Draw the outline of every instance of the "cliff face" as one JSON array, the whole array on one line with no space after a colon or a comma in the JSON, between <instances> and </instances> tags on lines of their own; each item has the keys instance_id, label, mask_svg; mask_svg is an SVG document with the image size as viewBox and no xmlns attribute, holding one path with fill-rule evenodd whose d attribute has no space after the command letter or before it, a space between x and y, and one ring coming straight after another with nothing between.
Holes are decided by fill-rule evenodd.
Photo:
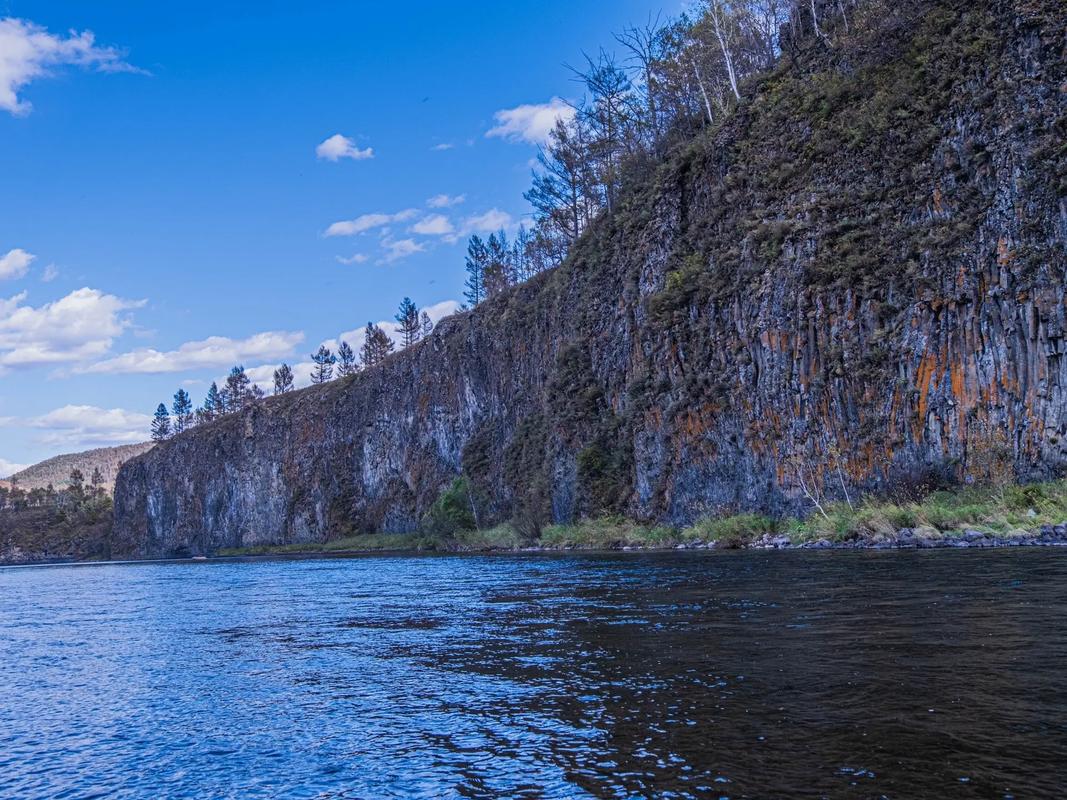
<instances>
[{"instance_id":1,"label":"cliff face","mask_svg":"<svg viewBox=\"0 0 1067 800\"><path fill-rule=\"evenodd\" d=\"M513 518L526 527L610 510L678 524L723 511L807 509L805 494L887 489L916 480L1050 477L1067 465L1067 151L1064 11L1058 0L925 3L911 22L888 21L875 40L815 55L766 77L727 123L638 178L617 210L590 230L564 266L441 324L429 339L358 376L262 402L246 411L190 431L125 464L116 485L113 552L140 556L210 552L220 547L324 540L356 530L409 531L457 473L469 476L481 523Z\"/></svg>"}]
</instances>

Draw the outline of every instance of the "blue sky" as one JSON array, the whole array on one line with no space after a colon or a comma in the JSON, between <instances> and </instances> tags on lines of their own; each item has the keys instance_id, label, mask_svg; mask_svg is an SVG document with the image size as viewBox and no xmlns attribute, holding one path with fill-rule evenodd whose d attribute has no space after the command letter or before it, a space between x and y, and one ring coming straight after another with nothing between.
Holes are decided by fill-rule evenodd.
<instances>
[{"instance_id":1,"label":"blue sky","mask_svg":"<svg viewBox=\"0 0 1067 800\"><path fill-rule=\"evenodd\" d=\"M466 234L521 223L536 144L563 100L581 94L565 65L612 41L612 33L657 13L677 14L682 3L645 0L581 3L547 0L494 3L191 2L0 2L0 474L58 453L143 439L149 413L183 384L199 404L207 385L238 361L263 378L282 360L299 365L322 341L350 340L365 322L390 319L405 295L443 315L461 298Z\"/></svg>"}]
</instances>

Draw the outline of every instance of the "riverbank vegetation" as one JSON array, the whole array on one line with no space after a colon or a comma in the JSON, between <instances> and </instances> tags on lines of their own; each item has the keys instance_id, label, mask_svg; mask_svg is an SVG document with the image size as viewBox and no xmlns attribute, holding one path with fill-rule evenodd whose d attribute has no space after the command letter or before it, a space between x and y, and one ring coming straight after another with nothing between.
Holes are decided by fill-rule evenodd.
<instances>
[{"instance_id":1,"label":"riverbank vegetation","mask_svg":"<svg viewBox=\"0 0 1067 800\"><path fill-rule=\"evenodd\" d=\"M928 540L953 539L975 531L1000 538L1020 537L1039 528L1067 523L1067 479L1020 486L992 487L966 487L948 491L936 491L919 500L898 502L868 497L851 506L847 503L830 505L803 520L747 514L708 518L687 527L648 525L615 516L583 520L572 524L546 526L537 538L526 538L510 523L479 530L456 506L464 487L459 480L442 495L448 499L436 507L451 507L458 528L441 524L443 514L439 513L434 525L413 533L354 535L327 542L241 548L221 551L219 555L243 555L405 550L458 552L511 551L526 549L582 549L667 548L698 543L728 549L746 547L766 536L783 537L793 546L824 540L833 543L856 541L870 543L891 540L903 530L913 530Z\"/></svg>"}]
</instances>

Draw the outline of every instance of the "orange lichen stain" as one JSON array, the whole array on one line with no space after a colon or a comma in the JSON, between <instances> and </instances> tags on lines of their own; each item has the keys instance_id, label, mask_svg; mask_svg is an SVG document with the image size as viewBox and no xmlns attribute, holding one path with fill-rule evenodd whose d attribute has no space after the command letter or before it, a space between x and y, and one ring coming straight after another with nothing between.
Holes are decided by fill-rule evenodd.
<instances>
[{"instance_id":1,"label":"orange lichen stain","mask_svg":"<svg viewBox=\"0 0 1067 800\"><path fill-rule=\"evenodd\" d=\"M977 398L970 391L965 376L964 364L956 360L950 367L950 377L951 391L956 403L960 433L964 433L966 428L966 416L969 409L973 407Z\"/></svg>"},{"instance_id":2,"label":"orange lichen stain","mask_svg":"<svg viewBox=\"0 0 1067 800\"><path fill-rule=\"evenodd\" d=\"M940 214L944 211L943 195L939 187L935 187L933 195L933 205L935 213Z\"/></svg>"},{"instance_id":3,"label":"orange lichen stain","mask_svg":"<svg viewBox=\"0 0 1067 800\"><path fill-rule=\"evenodd\" d=\"M1014 252L1008 247L1006 238L1002 237L998 240L997 251L997 261L1000 266L1007 266L1014 260Z\"/></svg>"},{"instance_id":4,"label":"orange lichen stain","mask_svg":"<svg viewBox=\"0 0 1067 800\"><path fill-rule=\"evenodd\" d=\"M957 272L956 281L956 288L961 291L965 283L968 271L962 262Z\"/></svg>"},{"instance_id":5,"label":"orange lichen stain","mask_svg":"<svg viewBox=\"0 0 1067 800\"><path fill-rule=\"evenodd\" d=\"M924 353L919 364L916 376L916 384L915 388L918 393L917 406L917 423L914 427L913 434L913 440L917 442L921 439L922 431L925 426L927 411L928 395L931 381L937 366L937 357L931 353Z\"/></svg>"}]
</instances>

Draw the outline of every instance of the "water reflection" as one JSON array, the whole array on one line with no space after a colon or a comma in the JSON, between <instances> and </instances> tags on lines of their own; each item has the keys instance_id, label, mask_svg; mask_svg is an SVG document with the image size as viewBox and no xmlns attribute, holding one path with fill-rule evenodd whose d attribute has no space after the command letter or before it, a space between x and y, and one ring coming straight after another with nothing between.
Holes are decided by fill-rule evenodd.
<instances>
[{"instance_id":1,"label":"water reflection","mask_svg":"<svg viewBox=\"0 0 1067 800\"><path fill-rule=\"evenodd\" d=\"M357 797L1025 797L1058 795L1067 758L1067 692L1061 679L1067 648L1067 554L1051 550L893 553L778 553L509 557L383 557L316 561L0 570L0 796Z\"/></svg>"}]
</instances>

